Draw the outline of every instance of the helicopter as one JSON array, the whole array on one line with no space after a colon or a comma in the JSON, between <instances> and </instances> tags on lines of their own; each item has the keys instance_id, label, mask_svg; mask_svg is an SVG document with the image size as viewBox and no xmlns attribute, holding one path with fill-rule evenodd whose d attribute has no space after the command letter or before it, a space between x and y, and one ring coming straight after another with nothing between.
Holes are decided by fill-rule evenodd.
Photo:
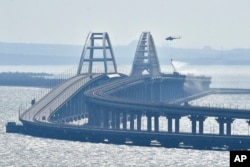
<instances>
[{"instance_id":1,"label":"helicopter","mask_svg":"<svg viewBox=\"0 0 250 167\"><path fill-rule=\"evenodd\" d=\"M181 37L182 36L176 37L170 36L168 37L164 40L170 41L170 42L175 39L180 39ZM172 73L176 74L179 74L176 69L173 63L173 60L171 56L171 64L173 68L174 72Z\"/></svg>"},{"instance_id":2,"label":"helicopter","mask_svg":"<svg viewBox=\"0 0 250 167\"><path fill-rule=\"evenodd\" d=\"M182 36L176 37L168 36L170 37L168 37L164 40L168 40L171 41L175 39L180 39L181 37Z\"/></svg>"}]
</instances>

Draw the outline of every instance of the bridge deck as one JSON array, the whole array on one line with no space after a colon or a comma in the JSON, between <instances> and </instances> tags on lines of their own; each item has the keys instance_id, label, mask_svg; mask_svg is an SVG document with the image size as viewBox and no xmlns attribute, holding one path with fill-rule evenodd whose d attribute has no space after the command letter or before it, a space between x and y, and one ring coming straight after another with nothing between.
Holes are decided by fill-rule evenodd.
<instances>
[{"instance_id":1,"label":"bridge deck","mask_svg":"<svg viewBox=\"0 0 250 167\"><path fill-rule=\"evenodd\" d=\"M54 89L32 106L24 113L20 116L20 120L33 122L37 122L50 123L48 119L51 113L53 112L68 99L78 91L84 85L93 78L94 78L100 75L96 74L91 77L88 75L80 75L73 77L69 79L65 82Z\"/></svg>"},{"instance_id":2,"label":"bridge deck","mask_svg":"<svg viewBox=\"0 0 250 167\"><path fill-rule=\"evenodd\" d=\"M129 99L121 98L110 95L113 91L116 91L116 89L120 89L134 84L139 82L143 82L143 78L129 77L124 79L116 81L98 88L90 90L85 93L88 97L88 101L98 104L109 106L116 108L120 108L132 110L147 110L153 112L174 114L187 115L198 114L196 115L215 117L222 117L244 119L250 119L250 110L233 108L225 108L207 107L189 106L191 105L183 106L170 104L160 103L141 102L141 101L137 102L133 100ZM229 94L227 93L238 94L244 91L246 94L245 90L235 89L211 89L211 91L204 92L196 95L190 96L185 99L192 100L214 93L218 94L223 93ZM249 89L247 92L250 93Z\"/></svg>"},{"instance_id":3,"label":"bridge deck","mask_svg":"<svg viewBox=\"0 0 250 167\"><path fill-rule=\"evenodd\" d=\"M148 143L153 140L159 141L163 146L172 143L177 144L183 142L191 145L195 147L208 147L209 145L214 146L219 146L224 144L229 145L231 149L237 146L239 141L243 143L241 147L248 148L249 142L249 136L236 135L215 134L182 133L178 131L176 133L154 130L150 127L147 131L139 129L129 129L125 128L119 129L114 125L107 127L98 127L94 124L88 124L79 126L61 123L50 122L50 117L55 112L80 90L88 85L89 81L93 78L97 79L97 77L101 75L96 74L91 77L88 75L78 75L68 80L53 90L29 109L25 113L21 115L21 120L25 126L29 127L27 131L24 128L24 133L41 135L43 131L45 135L56 137L66 138L71 135L70 139L85 141L85 140L102 142L107 139L114 142L125 141L127 138L132 140L133 144L139 144L143 141L147 140ZM112 119L113 117L113 113L117 112L126 111L131 113L140 111L155 114L162 114L167 115L176 114L180 116L197 115L207 117L221 117L237 119L250 119L250 110L245 110L221 108L200 107L185 105L184 106L171 104L136 101L126 98L113 96L113 94L118 90L124 89L128 87L148 81L148 76L143 77L128 77L116 80L88 90L84 92L88 104L102 107L103 110L107 109L107 110L112 112ZM209 94L218 93L235 93L237 94L242 92L241 90L231 89L226 89L222 90L212 90L188 98L189 100L201 97Z\"/></svg>"},{"instance_id":4,"label":"bridge deck","mask_svg":"<svg viewBox=\"0 0 250 167\"><path fill-rule=\"evenodd\" d=\"M87 38L82 54L76 76L69 79L54 89L22 114L20 115L20 119L23 123L23 132L36 135L41 135L66 138L72 139L72 138L84 140L88 138L96 140L99 138L102 140L107 139L117 141L129 138L135 143L141 143L147 140L158 140L164 145L168 145L170 141L174 143L178 143L182 142L194 145L205 145L217 143L218 145L225 144L238 147L239 141L243 143L245 148L249 148L250 143L249 136L235 136L231 135L231 125L230 121L235 118L246 119L250 119L250 110L244 110L221 108L198 107L187 105L185 102L192 100L211 94L235 94L250 93L250 90L224 89L213 89L208 90L211 78L207 78L204 87L207 92L201 92L191 96L180 99L181 97L188 96L184 94L180 95L175 91L169 89L180 88L176 84L183 84L186 77L180 75L177 79L181 79L181 82L171 82L174 86L169 86L164 95L172 93L175 98L166 98L163 103L158 97L162 89L158 89L158 84L161 84L160 79L164 78L160 71L160 66L156 52L153 39L150 32L143 32L138 43L137 49L132 69L131 76L122 79L112 80L107 84L103 80L98 80L98 87L93 88L91 84L99 79L100 74L91 74L93 70L93 62L103 62L105 74L109 71L107 61L112 61L114 68L111 70L117 73L116 65L110 41L107 33L90 33ZM84 99L86 102L89 124L81 126L67 124L62 121L57 123L50 121L51 117L57 114L65 116L59 112L68 112L71 110L66 105L68 101L72 102L75 96L77 100L71 105L76 104L73 108L83 103L83 100L76 95L83 97L81 90L84 90ZM220 135L203 134L203 122L206 117L217 117L219 122L219 127ZM179 133L179 117L191 115L192 127L192 134ZM163 132L159 132L159 115L167 116L168 122L168 133ZM150 85L145 85L145 90L149 90L150 86L150 93L143 90L142 96L151 97L146 99L138 97L135 90L137 87L130 90L126 89L145 83ZM141 131L141 117L146 113L147 119L147 131ZM129 96L118 96L114 95L119 91L133 92L131 96L136 96L134 99ZM94 45L95 38L104 41L102 47ZM103 50L103 58L94 54L94 49ZM88 74L84 75L80 73L84 71L83 66L84 62L88 64ZM136 111L137 124L138 132L134 128L134 118ZM223 135L225 121L227 121L227 136ZM199 134L196 134L196 124L199 116ZM175 134L172 133L172 120L175 119ZM154 131L152 131L152 117L154 114ZM129 114L130 130L127 128L128 116ZM121 118L122 113L122 120L123 130L120 130ZM150 74L148 76L142 74L145 70ZM14 124L9 123L10 130ZM173 75L165 75L166 78ZM94 89L87 90L86 87ZM156 81L154 85L151 81ZM82 111L80 106L78 110ZM183 101L185 105L182 105Z\"/></svg>"}]
</instances>

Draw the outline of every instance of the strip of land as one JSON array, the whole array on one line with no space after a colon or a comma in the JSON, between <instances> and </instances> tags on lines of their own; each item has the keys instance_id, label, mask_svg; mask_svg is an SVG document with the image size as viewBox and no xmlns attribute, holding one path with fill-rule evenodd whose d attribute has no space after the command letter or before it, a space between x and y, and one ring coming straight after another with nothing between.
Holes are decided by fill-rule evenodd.
<instances>
[{"instance_id":1,"label":"strip of land","mask_svg":"<svg viewBox=\"0 0 250 167\"><path fill-rule=\"evenodd\" d=\"M59 79L52 74L44 73L35 73L27 72L29 73L19 72L3 72L1 73L0 74L0 86L18 86L37 87L49 87L53 88L55 86L60 83L61 79Z\"/></svg>"}]
</instances>

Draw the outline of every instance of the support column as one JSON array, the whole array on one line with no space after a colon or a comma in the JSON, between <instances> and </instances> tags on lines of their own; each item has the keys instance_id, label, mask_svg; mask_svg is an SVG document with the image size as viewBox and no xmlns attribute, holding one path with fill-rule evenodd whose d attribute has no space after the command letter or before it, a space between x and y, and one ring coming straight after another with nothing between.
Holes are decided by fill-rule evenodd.
<instances>
[{"instance_id":1,"label":"support column","mask_svg":"<svg viewBox=\"0 0 250 167\"><path fill-rule=\"evenodd\" d=\"M155 114L154 117L154 122L155 132L159 132L159 114Z\"/></svg>"},{"instance_id":2,"label":"support column","mask_svg":"<svg viewBox=\"0 0 250 167\"><path fill-rule=\"evenodd\" d=\"M100 116L100 127L102 127L103 129L104 125L104 111L100 109L99 108Z\"/></svg>"},{"instance_id":3,"label":"support column","mask_svg":"<svg viewBox=\"0 0 250 167\"><path fill-rule=\"evenodd\" d=\"M143 114L139 113L137 115L137 130L140 131L141 131L141 119L142 115Z\"/></svg>"},{"instance_id":4,"label":"support column","mask_svg":"<svg viewBox=\"0 0 250 167\"><path fill-rule=\"evenodd\" d=\"M109 128L109 111L103 111L104 116L103 114L104 121L103 119L104 128Z\"/></svg>"},{"instance_id":5,"label":"support column","mask_svg":"<svg viewBox=\"0 0 250 167\"><path fill-rule=\"evenodd\" d=\"M226 124L226 135L231 135L231 125L234 120L235 119L223 117L220 117L216 119L219 124L219 135L225 135L224 130L224 124Z\"/></svg>"},{"instance_id":6,"label":"support column","mask_svg":"<svg viewBox=\"0 0 250 167\"><path fill-rule=\"evenodd\" d=\"M224 135L224 122L220 121L222 120L217 120L219 124L219 135ZM219 119L219 118L218 117L218 119Z\"/></svg>"},{"instance_id":7,"label":"support column","mask_svg":"<svg viewBox=\"0 0 250 167\"><path fill-rule=\"evenodd\" d=\"M93 126L94 124L94 119L93 108L91 104L89 104L87 105L88 117L88 125Z\"/></svg>"},{"instance_id":8,"label":"support column","mask_svg":"<svg viewBox=\"0 0 250 167\"><path fill-rule=\"evenodd\" d=\"M226 124L227 128L226 129L227 134L226 132L227 135L231 135L231 122L229 123L228 121Z\"/></svg>"},{"instance_id":9,"label":"support column","mask_svg":"<svg viewBox=\"0 0 250 167\"><path fill-rule=\"evenodd\" d=\"M152 118L151 120L152 115L148 113L146 114L147 118L147 131L151 132L152 130Z\"/></svg>"},{"instance_id":10,"label":"support column","mask_svg":"<svg viewBox=\"0 0 250 167\"><path fill-rule=\"evenodd\" d=\"M123 130L126 130L127 128L127 114L124 110L123 112Z\"/></svg>"},{"instance_id":11,"label":"support column","mask_svg":"<svg viewBox=\"0 0 250 167\"><path fill-rule=\"evenodd\" d=\"M115 129L116 121L115 123L116 119L116 112L114 111L112 111L112 120L111 118L112 122L111 123L112 129Z\"/></svg>"},{"instance_id":12,"label":"support column","mask_svg":"<svg viewBox=\"0 0 250 167\"><path fill-rule=\"evenodd\" d=\"M207 117L201 116L198 118L199 124L199 134L203 134L204 132L204 122L206 118Z\"/></svg>"},{"instance_id":13,"label":"support column","mask_svg":"<svg viewBox=\"0 0 250 167\"><path fill-rule=\"evenodd\" d=\"M199 123L199 134L203 134L204 128L204 122L206 118L205 116L197 115L192 115L188 118L191 120L192 124L192 134L196 134L197 133L196 129L197 125L197 120Z\"/></svg>"},{"instance_id":14,"label":"support column","mask_svg":"<svg viewBox=\"0 0 250 167\"><path fill-rule=\"evenodd\" d=\"M196 134L196 122L197 124L196 120L191 118L192 124L192 134Z\"/></svg>"},{"instance_id":15,"label":"support column","mask_svg":"<svg viewBox=\"0 0 250 167\"><path fill-rule=\"evenodd\" d=\"M101 112L100 108L96 107L93 107L92 105L91 109L90 113L91 113L89 116L90 122L91 120L91 125L94 126L101 126L101 119L100 112Z\"/></svg>"},{"instance_id":16,"label":"support column","mask_svg":"<svg viewBox=\"0 0 250 167\"><path fill-rule=\"evenodd\" d=\"M134 130L134 113L130 113L130 130Z\"/></svg>"},{"instance_id":17,"label":"support column","mask_svg":"<svg viewBox=\"0 0 250 167\"><path fill-rule=\"evenodd\" d=\"M226 119L226 123L227 129L226 127L227 131L227 135L231 135L231 124L233 123L234 119L230 118L228 118Z\"/></svg>"},{"instance_id":18,"label":"support column","mask_svg":"<svg viewBox=\"0 0 250 167\"><path fill-rule=\"evenodd\" d=\"M176 117L175 118L175 133L179 133L179 129L181 128L179 128L180 122L180 117L178 116Z\"/></svg>"},{"instance_id":19,"label":"support column","mask_svg":"<svg viewBox=\"0 0 250 167\"><path fill-rule=\"evenodd\" d=\"M100 127L101 127L101 117L99 108L94 108L93 112L94 110L93 117L95 118L93 118L95 122L94 125Z\"/></svg>"},{"instance_id":20,"label":"support column","mask_svg":"<svg viewBox=\"0 0 250 167\"><path fill-rule=\"evenodd\" d=\"M180 126L179 128L180 121L179 121L181 117L180 115L174 114L166 114L166 117L168 121L168 133L173 133L173 118L175 121L175 126L174 124L175 128L175 133L179 133Z\"/></svg>"},{"instance_id":21,"label":"support column","mask_svg":"<svg viewBox=\"0 0 250 167\"><path fill-rule=\"evenodd\" d=\"M168 133L172 133L173 132L172 129L173 129L172 126L172 116L168 115L167 114L168 124Z\"/></svg>"},{"instance_id":22,"label":"support column","mask_svg":"<svg viewBox=\"0 0 250 167\"><path fill-rule=\"evenodd\" d=\"M120 112L117 112L116 115L116 129L120 129Z\"/></svg>"}]
</instances>

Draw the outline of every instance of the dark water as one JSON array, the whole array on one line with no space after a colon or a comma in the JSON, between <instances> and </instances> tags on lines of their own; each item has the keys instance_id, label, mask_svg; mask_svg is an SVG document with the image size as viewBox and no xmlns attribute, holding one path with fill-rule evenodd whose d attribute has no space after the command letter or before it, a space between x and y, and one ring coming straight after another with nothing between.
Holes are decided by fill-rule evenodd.
<instances>
[{"instance_id":1,"label":"dark water","mask_svg":"<svg viewBox=\"0 0 250 167\"><path fill-rule=\"evenodd\" d=\"M41 96L46 90L41 91L39 88L12 87L0 87L0 166L91 166L115 166L166 166L219 166L229 166L229 152L225 151L203 151L187 149L164 148L158 147L142 147L121 145L105 144L95 144L84 142L78 142L39 138L17 134L9 134L5 133L5 125L7 121L13 120L17 120L18 110L22 102L22 107L26 107L33 97ZM194 68L189 71L185 69L187 67L179 67L185 73L191 72L205 74L210 74L213 78L212 87L227 87L250 88L250 81L248 71L250 71L250 67L233 67L238 70L231 70L232 67L205 66L207 67L198 67ZM250 95L223 95L215 96L213 95L193 102L193 105L212 105L224 107L229 107L250 108ZM233 125L232 134L249 134L249 128L244 120L236 120ZM218 129L218 125L211 117L204 122L205 133L216 132ZM191 131L191 126L190 121L186 118L181 119L181 131Z\"/></svg>"}]
</instances>

